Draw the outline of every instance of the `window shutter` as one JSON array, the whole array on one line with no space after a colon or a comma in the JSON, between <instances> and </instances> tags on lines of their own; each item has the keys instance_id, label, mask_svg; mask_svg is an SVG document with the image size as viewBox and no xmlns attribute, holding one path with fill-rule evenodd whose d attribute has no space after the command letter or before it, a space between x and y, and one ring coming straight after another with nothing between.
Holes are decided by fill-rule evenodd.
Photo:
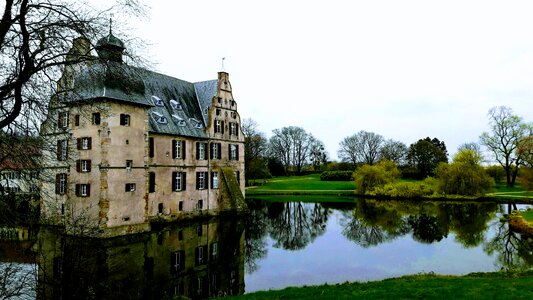
<instances>
[{"instance_id":1,"label":"window shutter","mask_svg":"<svg viewBox=\"0 0 533 300\"><path fill-rule=\"evenodd\" d=\"M77 172L81 172L81 160L77 160L76 163L76 170Z\"/></svg>"},{"instance_id":2,"label":"window shutter","mask_svg":"<svg viewBox=\"0 0 533 300\"><path fill-rule=\"evenodd\" d=\"M80 116L79 115L75 115L75 126L79 126L80 122L79 123L80 119Z\"/></svg>"},{"instance_id":3,"label":"window shutter","mask_svg":"<svg viewBox=\"0 0 533 300\"><path fill-rule=\"evenodd\" d=\"M82 140L81 138L77 138L77 149L80 150L82 149Z\"/></svg>"},{"instance_id":4,"label":"window shutter","mask_svg":"<svg viewBox=\"0 0 533 300\"><path fill-rule=\"evenodd\" d=\"M90 137L88 137L88 149L91 149L92 147L92 138Z\"/></svg>"},{"instance_id":5,"label":"window shutter","mask_svg":"<svg viewBox=\"0 0 533 300\"><path fill-rule=\"evenodd\" d=\"M221 143L218 143L217 146L218 150L217 148L218 152L218 159L221 159L222 155L221 154Z\"/></svg>"},{"instance_id":6,"label":"window shutter","mask_svg":"<svg viewBox=\"0 0 533 300\"><path fill-rule=\"evenodd\" d=\"M185 159L186 155L186 151L185 146L186 146L186 142L184 141L185 140L181 141L182 145L181 150L182 148L182 159Z\"/></svg>"},{"instance_id":7,"label":"window shutter","mask_svg":"<svg viewBox=\"0 0 533 300\"><path fill-rule=\"evenodd\" d=\"M221 121L221 133L224 134L224 121Z\"/></svg>"},{"instance_id":8,"label":"window shutter","mask_svg":"<svg viewBox=\"0 0 533 300\"><path fill-rule=\"evenodd\" d=\"M154 139L153 137L149 137L149 157L153 158L154 156L154 151L155 153L154 148L155 148L154 145Z\"/></svg>"},{"instance_id":9,"label":"window shutter","mask_svg":"<svg viewBox=\"0 0 533 300\"><path fill-rule=\"evenodd\" d=\"M205 155L206 158L209 157L208 154L209 156L211 151L209 151L208 143L204 143L204 148L206 152Z\"/></svg>"},{"instance_id":10,"label":"window shutter","mask_svg":"<svg viewBox=\"0 0 533 300\"><path fill-rule=\"evenodd\" d=\"M58 112L57 127L59 128L63 128L63 114L62 112Z\"/></svg>"},{"instance_id":11,"label":"window shutter","mask_svg":"<svg viewBox=\"0 0 533 300\"><path fill-rule=\"evenodd\" d=\"M235 123L235 134L238 138L239 134L239 124L237 123Z\"/></svg>"},{"instance_id":12,"label":"window shutter","mask_svg":"<svg viewBox=\"0 0 533 300\"><path fill-rule=\"evenodd\" d=\"M209 172L204 172L204 176L205 186L206 189L209 189Z\"/></svg>"},{"instance_id":13,"label":"window shutter","mask_svg":"<svg viewBox=\"0 0 533 300\"><path fill-rule=\"evenodd\" d=\"M211 160L215 158L213 156L214 152L214 151L210 151L210 158ZM216 147L216 144L212 143L210 144L211 148Z\"/></svg>"},{"instance_id":14,"label":"window shutter","mask_svg":"<svg viewBox=\"0 0 533 300\"><path fill-rule=\"evenodd\" d=\"M91 196L90 195L91 185L89 184L87 184L87 197Z\"/></svg>"},{"instance_id":15,"label":"window shutter","mask_svg":"<svg viewBox=\"0 0 533 300\"><path fill-rule=\"evenodd\" d=\"M87 171L90 172L91 172L91 160L88 160L87 165Z\"/></svg>"},{"instance_id":16,"label":"window shutter","mask_svg":"<svg viewBox=\"0 0 533 300\"><path fill-rule=\"evenodd\" d=\"M125 119L125 115L124 114L120 114L120 125L124 125L125 124L125 120L123 119Z\"/></svg>"},{"instance_id":17,"label":"window shutter","mask_svg":"<svg viewBox=\"0 0 533 300\"><path fill-rule=\"evenodd\" d=\"M230 160L232 159L231 154L231 152L232 144L228 144L228 159Z\"/></svg>"},{"instance_id":18,"label":"window shutter","mask_svg":"<svg viewBox=\"0 0 533 300\"><path fill-rule=\"evenodd\" d=\"M234 159L239 160L239 145L237 145L239 144L235 145L236 149L236 158Z\"/></svg>"},{"instance_id":19,"label":"window shutter","mask_svg":"<svg viewBox=\"0 0 533 300\"><path fill-rule=\"evenodd\" d=\"M174 140L172 140L172 158L175 159L176 159L178 155L177 156L176 146L178 141Z\"/></svg>"},{"instance_id":20,"label":"window shutter","mask_svg":"<svg viewBox=\"0 0 533 300\"><path fill-rule=\"evenodd\" d=\"M68 140L64 140L64 147L66 148L65 155L64 159L67 160L68 158L68 151L69 153L68 148Z\"/></svg>"},{"instance_id":21,"label":"window shutter","mask_svg":"<svg viewBox=\"0 0 533 300\"><path fill-rule=\"evenodd\" d=\"M177 172L172 172L172 182L171 189L172 191L176 191L176 184L177 184L176 180Z\"/></svg>"},{"instance_id":22,"label":"window shutter","mask_svg":"<svg viewBox=\"0 0 533 300\"><path fill-rule=\"evenodd\" d=\"M125 186L125 192L128 192L129 191L128 187L129 189L129 183L126 183Z\"/></svg>"},{"instance_id":23,"label":"window shutter","mask_svg":"<svg viewBox=\"0 0 533 300\"><path fill-rule=\"evenodd\" d=\"M155 192L155 173L153 172L149 172L149 193L151 193Z\"/></svg>"},{"instance_id":24,"label":"window shutter","mask_svg":"<svg viewBox=\"0 0 533 300\"><path fill-rule=\"evenodd\" d=\"M198 160L200 156L200 142L197 142L196 145L196 159Z\"/></svg>"},{"instance_id":25,"label":"window shutter","mask_svg":"<svg viewBox=\"0 0 533 300\"><path fill-rule=\"evenodd\" d=\"M200 172L197 172L196 175L196 189L199 190L200 188L199 180L200 176Z\"/></svg>"},{"instance_id":26,"label":"window shutter","mask_svg":"<svg viewBox=\"0 0 533 300\"><path fill-rule=\"evenodd\" d=\"M57 142L57 160L61 160L61 154L62 150L61 146L62 142L63 141L59 140Z\"/></svg>"},{"instance_id":27,"label":"window shutter","mask_svg":"<svg viewBox=\"0 0 533 300\"><path fill-rule=\"evenodd\" d=\"M183 191L186 190L186 172L182 172L182 189Z\"/></svg>"},{"instance_id":28,"label":"window shutter","mask_svg":"<svg viewBox=\"0 0 533 300\"><path fill-rule=\"evenodd\" d=\"M75 192L76 196L80 196L80 184L76 184L75 187Z\"/></svg>"},{"instance_id":29,"label":"window shutter","mask_svg":"<svg viewBox=\"0 0 533 300\"><path fill-rule=\"evenodd\" d=\"M60 182L60 178L61 174L56 174L55 185L55 193L58 194L59 194L60 190L59 188Z\"/></svg>"}]
</instances>

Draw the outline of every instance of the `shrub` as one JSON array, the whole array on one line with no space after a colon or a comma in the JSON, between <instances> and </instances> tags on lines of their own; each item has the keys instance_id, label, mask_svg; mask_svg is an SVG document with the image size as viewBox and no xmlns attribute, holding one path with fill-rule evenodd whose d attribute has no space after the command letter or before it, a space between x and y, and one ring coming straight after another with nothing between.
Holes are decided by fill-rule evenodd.
<instances>
[{"instance_id":1,"label":"shrub","mask_svg":"<svg viewBox=\"0 0 533 300\"><path fill-rule=\"evenodd\" d=\"M396 180L400 177L400 173L395 163L391 161L383 161L375 165L364 165L357 170L354 175L358 193L363 194L367 192L372 192L375 188L384 186L385 184L394 182Z\"/></svg>"},{"instance_id":2,"label":"shrub","mask_svg":"<svg viewBox=\"0 0 533 300\"><path fill-rule=\"evenodd\" d=\"M424 181L420 182L402 182L390 183L383 185L385 186L375 188L374 190L368 193L369 195L380 196L396 197L407 198L416 198L423 197L438 196L438 190L437 186L438 182L432 177L427 177Z\"/></svg>"},{"instance_id":3,"label":"shrub","mask_svg":"<svg viewBox=\"0 0 533 300\"><path fill-rule=\"evenodd\" d=\"M349 181L353 180L353 171L326 171L322 173L321 172L320 180L323 181Z\"/></svg>"},{"instance_id":4,"label":"shrub","mask_svg":"<svg viewBox=\"0 0 533 300\"><path fill-rule=\"evenodd\" d=\"M441 163L437 168L436 172L439 183L439 190L446 194L474 196L482 195L487 191L491 189L494 184L494 180L488 175L486 173L483 167L478 164L478 160L472 150L461 150L456 155L452 163L451 164Z\"/></svg>"},{"instance_id":5,"label":"shrub","mask_svg":"<svg viewBox=\"0 0 533 300\"><path fill-rule=\"evenodd\" d=\"M503 180L506 176L505 170L504 170L502 166L498 165L491 165L493 166L486 167L485 170L488 175L494 179L494 181L499 182Z\"/></svg>"}]
</instances>

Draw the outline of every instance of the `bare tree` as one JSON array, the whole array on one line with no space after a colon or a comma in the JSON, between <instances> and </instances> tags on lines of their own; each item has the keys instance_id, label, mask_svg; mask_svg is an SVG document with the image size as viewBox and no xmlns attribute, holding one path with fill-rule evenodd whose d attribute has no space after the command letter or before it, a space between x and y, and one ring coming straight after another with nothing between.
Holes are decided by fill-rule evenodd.
<instances>
[{"instance_id":1,"label":"bare tree","mask_svg":"<svg viewBox=\"0 0 533 300\"><path fill-rule=\"evenodd\" d=\"M96 41L103 36L105 32L109 30L108 15L113 11L128 11L138 13L142 11L136 0L123 0L117 1L116 6L102 12L91 9L90 5L81 1L59 0L6 0L0 23L0 129L36 130L40 121L46 114L48 102L55 91L56 83L60 76L62 68L68 64L75 64L91 58L84 55L77 55L78 60L66 60L67 55L73 56L70 51L72 41L80 36L92 41Z\"/></svg>"},{"instance_id":2,"label":"bare tree","mask_svg":"<svg viewBox=\"0 0 533 300\"><path fill-rule=\"evenodd\" d=\"M312 145L316 140L311 134L306 132L302 127L290 126L273 130L273 136L269 141L270 155L280 160L286 169L287 172L292 167L296 173L300 173L304 165L308 163Z\"/></svg>"},{"instance_id":3,"label":"bare tree","mask_svg":"<svg viewBox=\"0 0 533 300\"><path fill-rule=\"evenodd\" d=\"M380 160L390 160L395 162L399 165L406 165L406 159L408 148L404 143L390 139L387 139L382 145L380 152Z\"/></svg>"},{"instance_id":4,"label":"bare tree","mask_svg":"<svg viewBox=\"0 0 533 300\"><path fill-rule=\"evenodd\" d=\"M491 108L488 113L489 119L489 124L491 132L483 132L480 138L482 144L488 148L492 153L497 162L505 169L507 186L512 187L514 186L519 167L523 162L523 153L516 151L520 141L526 136L531 134L533 126L523 122L521 117L514 115L511 108L503 106Z\"/></svg>"},{"instance_id":5,"label":"bare tree","mask_svg":"<svg viewBox=\"0 0 533 300\"><path fill-rule=\"evenodd\" d=\"M350 162L354 164L362 163L372 165L377 162L380 154L380 150L384 140L383 136L375 133L362 130L351 136L343 138L345 139L339 144L340 148L338 154L342 161L346 162Z\"/></svg>"},{"instance_id":6,"label":"bare tree","mask_svg":"<svg viewBox=\"0 0 533 300\"><path fill-rule=\"evenodd\" d=\"M267 164L266 156L268 149L268 142L265 134L258 130L259 126L257 122L249 118L247 118L242 121L242 129L245 136L244 144L245 150L245 169L246 185L249 185L249 180L252 179L270 177Z\"/></svg>"}]
</instances>

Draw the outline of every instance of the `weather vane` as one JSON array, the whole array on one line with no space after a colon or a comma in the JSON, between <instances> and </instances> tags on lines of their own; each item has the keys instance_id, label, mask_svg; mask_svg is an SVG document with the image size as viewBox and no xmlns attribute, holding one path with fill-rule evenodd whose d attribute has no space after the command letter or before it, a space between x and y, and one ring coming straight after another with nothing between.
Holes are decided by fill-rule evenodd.
<instances>
[{"instance_id":1,"label":"weather vane","mask_svg":"<svg viewBox=\"0 0 533 300\"><path fill-rule=\"evenodd\" d=\"M111 36L112 32L112 21L113 23L112 19L114 16L115 15L111 13L110 15L109 24L109 33Z\"/></svg>"},{"instance_id":2,"label":"weather vane","mask_svg":"<svg viewBox=\"0 0 533 300\"><path fill-rule=\"evenodd\" d=\"M225 57L223 57L222 60L222 64L221 71L225 71L224 63L225 59Z\"/></svg>"}]
</instances>

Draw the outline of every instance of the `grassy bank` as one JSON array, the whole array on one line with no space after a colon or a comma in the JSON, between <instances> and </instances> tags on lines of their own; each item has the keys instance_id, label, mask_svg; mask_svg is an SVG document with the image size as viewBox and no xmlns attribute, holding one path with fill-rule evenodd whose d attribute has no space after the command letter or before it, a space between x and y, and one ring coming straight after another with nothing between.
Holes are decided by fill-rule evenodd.
<instances>
[{"instance_id":1,"label":"grassy bank","mask_svg":"<svg viewBox=\"0 0 533 300\"><path fill-rule=\"evenodd\" d=\"M449 276L430 274L407 276L391 279L362 283L349 283L292 288L274 291L262 291L230 298L233 299L533 299L533 272L529 272L510 276L505 273L475 273L463 276Z\"/></svg>"},{"instance_id":2,"label":"grassy bank","mask_svg":"<svg viewBox=\"0 0 533 300\"><path fill-rule=\"evenodd\" d=\"M346 196L357 196L355 190L356 186L353 181L320 181L320 173L302 176L278 177L265 181L263 185L248 187L246 190L246 196L260 196L269 195L273 196L288 195L305 195L316 196L323 195ZM508 202L510 200L522 203L529 203L533 202L533 192L529 192L519 186L511 188L505 186L505 184L497 184L494 188L494 192L486 195L481 198L453 195L449 195L441 198L429 197L422 197L419 199L436 200L449 200L453 201L468 200L472 201L477 200L502 201ZM408 180L401 180L401 183L415 183L423 181ZM385 198L390 199L391 197L376 196L375 198ZM368 195L358 195L360 196L369 197ZM408 200L413 198L404 198ZM394 198L397 199L405 199L403 198Z\"/></svg>"}]
</instances>

